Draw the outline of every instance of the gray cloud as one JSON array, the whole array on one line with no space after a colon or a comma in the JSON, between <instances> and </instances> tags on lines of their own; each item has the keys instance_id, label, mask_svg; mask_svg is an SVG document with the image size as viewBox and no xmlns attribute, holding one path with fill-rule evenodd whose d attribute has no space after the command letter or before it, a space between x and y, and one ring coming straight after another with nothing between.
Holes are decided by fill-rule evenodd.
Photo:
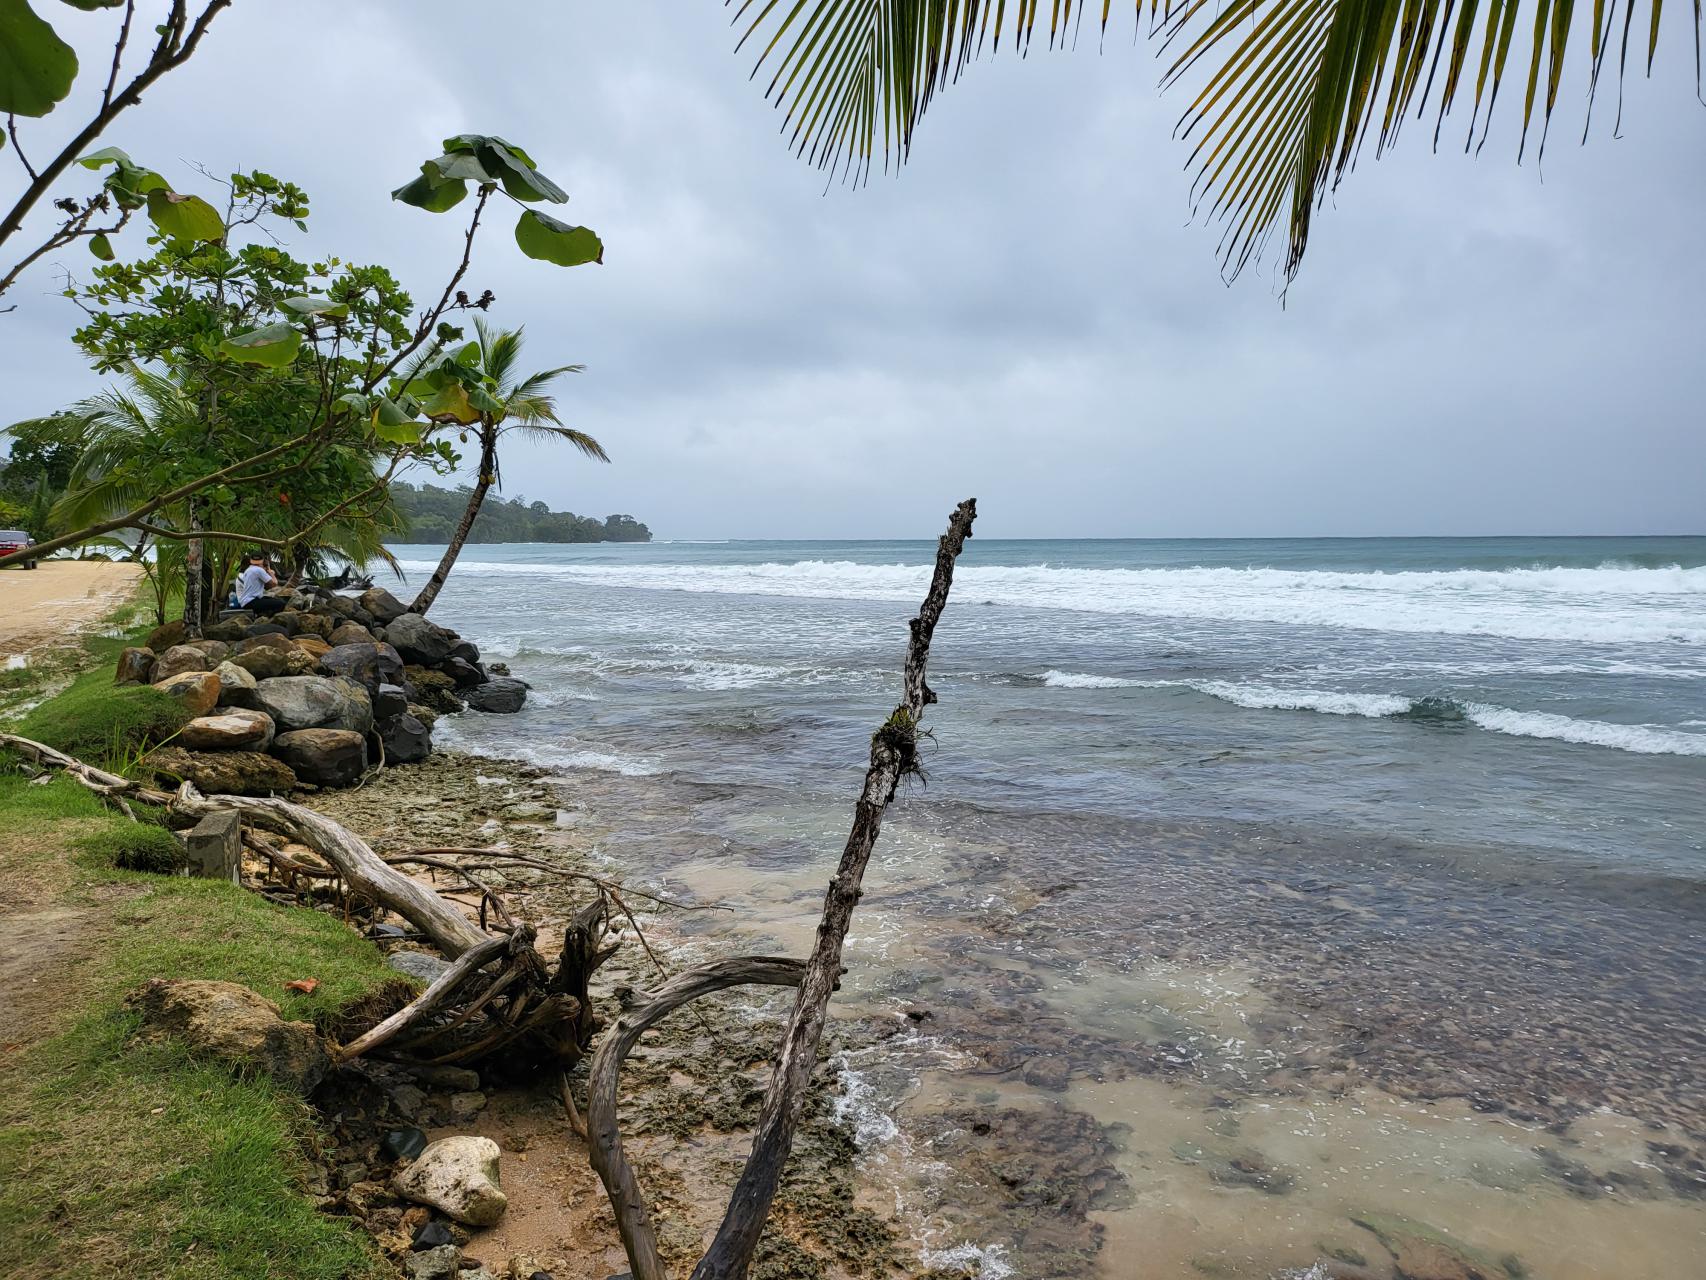
<instances>
[{"instance_id":1,"label":"gray cloud","mask_svg":"<svg viewBox=\"0 0 1706 1280\"><path fill-rule=\"evenodd\" d=\"M905 174L849 191L789 156L715 0L665 6L340 5L241 5L220 21L200 62L168 79L109 138L191 186L190 159L219 171L260 166L308 186L316 211L299 251L389 262L422 298L441 283L459 224L390 203L387 194L452 132L495 132L521 141L574 196L568 212L605 236L607 264L564 272L523 260L500 223L481 245L469 283L498 293L497 319L525 324L536 363L586 362L563 398L569 418L607 444L615 466L519 445L504 466L512 491L586 513L632 512L664 536L898 536L931 534L952 499L978 493L988 536L1700 531L1705 460L1699 360L1706 264L1693 239L1706 197L1706 113L1693 98L1691 52L1675 41L1652 81L1630 80L1623 138L1577 146L1579 108L1567 100L1543 167L1514 165L1514 114L1477 159L1430 150L1425 126L1379 163L1366 158L1319 221L1308 261L1282 309L1271 270L1222 286L1211 228L1190 224L1183 148L1169 137L1182 95L1159 96L1153 48L1110 39L1106 50L984 62L935 104ZM66 338L75 316L40 268L17 289L18 312L4 319L13 417L49 410L93 388Z\"/></svg>"}]
</instances>

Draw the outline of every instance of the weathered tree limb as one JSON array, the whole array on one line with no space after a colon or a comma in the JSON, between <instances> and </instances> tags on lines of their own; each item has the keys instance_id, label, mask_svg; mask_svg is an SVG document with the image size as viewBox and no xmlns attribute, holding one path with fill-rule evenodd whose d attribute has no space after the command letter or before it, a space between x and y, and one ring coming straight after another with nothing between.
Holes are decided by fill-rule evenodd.
<instances>
[{"instance_id":1,"label":"weathered tree limb","mask_svg":"<svg viewBox=\"0 0 1706 1280\"><path fill-rule=\"evenodd\" d=\"M508 938L490 938L466 951L454 964L429 985L419 997L336 1051L339 1060L348 1060L372 1052L448 1003L463 984L484 965L503 955L508 949Z\"/></svg>"},{"instance_id":2,"label":"weathered tree limb","mask_svg":"<svg viewBox=\"0 0 1706 1280\"><path fill-rule=\"evenodd\" d=\"M784 986L798 985L807 968L800 960L775 957L738 957L698 966L675 977L653 992L637 996L600 1043L593 1057L588 1088L587 1122L591 1163L605 1185L635 1280L667 1280L642 1191L623 1149L617 1118L617 1098L621 1064L644 1032L678 1008L698 998L733 986L754 984Z\"/></svg>"},{"instance_id":3,"label":"weathered tree limb","mask_svg":"<svg viewBox=\"0 0 1706 1280\"><path fill-rule=\"evenodd\" d=\"M170 794L146 787L137 781L99 769L39 742L17 735L0 732L0 749L11 749L42 765L62 771L99 796L121 806L128 817L135 818L121 798L127 796L147 803L164 806L174 799Z\"/></svg>"},{"instance_id":4,"label":"weathered tree limb","mask_svg":"<svg viewBox=\"0 0 1706 1280\"><path fill-rule=\"evenodd\" d=\"M693 1273L694 1280L744 1280L777 1189L803 1107L832 992L840 976L842 951L852 912L861 894L861 882L886 810L902 777L917 772L917 732L925 708L937 700L925 681L931 638L949 597L955 563L976 519L975 500L968 499L957 506L939 543L931 584L918 615L911 621L901 704L872 738L870 763L840 864L828 890L816 940L760 1114L752 1150L712 1245Z\"/></svg>"},{"instance_id":5,"label":"weathered tree limb","mask_svg":"<svg viewBox=\"0 0 1706 1280\"><path fill-rule=\"evenodd\" d=\"M332 866L355 891L379 902L406 918L453 961L490 939L446 899L386 864L366 843L342 825L304 807L278 798L256 798L225 795L203 796L187 781L172 801L172 811L199 818L226 809L235 809L251 824L281 834L314 850Z\"/></svg>"}]
</instances>

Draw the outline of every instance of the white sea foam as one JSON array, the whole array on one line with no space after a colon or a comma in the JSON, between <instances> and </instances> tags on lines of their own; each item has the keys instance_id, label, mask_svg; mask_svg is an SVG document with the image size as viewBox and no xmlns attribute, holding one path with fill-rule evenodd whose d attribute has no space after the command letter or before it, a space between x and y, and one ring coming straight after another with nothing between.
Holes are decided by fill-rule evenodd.
<instances>
[{"instance_id":1,"label":"white sea foam","mask_svg":"<svg viewBox=\"0 0 1706 1280\"><path fill-rule=\"evenodd\" d=\"M1143 687L1152 683L1116 677L1062 671L1050 669L1040 677L1043 684L1048 687L1082 689L1098 689L1132 687Z\"/></svg>"},{"instance_id":2,"label":"white sea foam","mask_svg":"<svg viewBox=\"0 0 1706 1280\"><path fill-rule=\"evenodd\" d=\"M530 742L513 736L505 736L490 742L482 733L465 731L452 717L439 720L434 732L440 745L488 758L518 759L549 769L588 769L631 776L648 776L660 773L663 767L658 760L572 744Z\"/></svg>"},{"instance_id":3,"label":"white sea foam","mask_svg":"<svg viewBox=\"0 0 1706 1280\"><path fill-rule=\"evenodd\" d=\"M1473 701L1460 704L1441 699L1432 705L1488 731L1514 736L1545 739L1610 748L1634 753L1691 756L1706 755L1706 734L1650 724L1624 724L1575 718L1553 713L1519 710ZM1144 681L1148 688L1188 688L1243 708L1259 710L1301 710L1327 714L1379 718L1430 711L1429 702L1395 694L1344 692L1214 680Z\"/></svg>"},{"instance_id":4,"label":"white sea foam","mask_svg":"<svg viewBox=\"0 0 1706 1280\"><path fill-rule=\"evenodd\" d=\"M1610 564L1595 568L1360 572L1222 568L1120 569L962 565L955 576L958 597L1008 606L1175 618L1242 621L1425 634L1474 635L1612 643L1706 644L1706 567L1644 568ZM928 566L811 560L723 565L480 563L480 573L558 577L611 587L718 593L915 602L928 580Z\"/></svg>"},{"instance_id":5,"label":"white sea foam","mask_svg":"<svg viewBox=\"0 0 1706 1280\"><path fill-rule=\"evenodd\" d=\"M1013 1266L1005 1261L1005 1248L999 1245L980 1246L968 1242L946 1248L925 1250L921 1257L926 1267L952 1273L969 1272L979 1280L1005 1280L1015 1274Z\"/></svg>"}]
</instances>

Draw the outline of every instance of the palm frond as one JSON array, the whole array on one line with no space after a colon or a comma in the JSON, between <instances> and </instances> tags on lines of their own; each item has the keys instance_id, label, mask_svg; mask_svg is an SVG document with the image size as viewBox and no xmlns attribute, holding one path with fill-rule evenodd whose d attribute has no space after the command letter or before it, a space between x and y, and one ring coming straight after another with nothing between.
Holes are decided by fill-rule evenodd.
<instances>
[{"instance_id":1,"label":"palm frond","mask_svg":"<svg viewBox=\"0 0 1706 1280\"><path fill-rule=\"evenodd\" d=\"M519 432L531 439L543 441L562 441L570 444L586 456L602 462L609 462L610 458L600 443L588 434L572 428L535 422L519 422L505 427L505 431Z\"/></svg>"},{"instance_id":2,"label":"palm frond","mask_svg":"<svg viewBox=\"0 0 1706 1280\"><path fill-rule=\"evenodd\" d=\"M1507 70L1524 80L1519 161L1537 124L1541 149L1558 99L1570 37L1582 20L1590 25L1584 135L1613 33L1622 17L1617 79L1622 86L1637 0L1596 0L1580 20L1571 0L1132 0L1134 20L1160 34L1173 58L1163 84L1206 76L1177 130L1195 145L1190 158L1194 206L1222 226L1220 250L1229 276L1249 265L1281 226L1286 233L1285 276L1294 277L1307 245L1314 212L1353 166L1364 141L1373 134L1376 156L1396 143L1406 117L1436 107L1435 142L1457 97L1473 94L1465 147L1483 145ZM879 156L885 171L909 158L918 121L934 98L988 47L998 53L1004 39L1023 56L1033 45L1042 0L746 0L724 0L735 7L740 50L757 50L753 75L768 70L764 93L781 111L790 147L819 167L862 182ZM1052 0L1046 28L1048 48L1075 43L1089 0ZM1662 0L1647 0L1647 69L1656 54ZM1693 32L1698 90L1703 4L1695 0ZM1105 34L1113 4L1102 0L1099 29ZM1530 36L1522 39L1519 10L1526 14Z\"/></svg>"}]
</instances>

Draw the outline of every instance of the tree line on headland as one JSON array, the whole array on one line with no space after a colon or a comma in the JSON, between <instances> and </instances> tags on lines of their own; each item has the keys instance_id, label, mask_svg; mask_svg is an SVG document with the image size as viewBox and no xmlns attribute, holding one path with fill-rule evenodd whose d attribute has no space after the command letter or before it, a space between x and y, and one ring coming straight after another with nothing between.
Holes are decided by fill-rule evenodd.
<instances>
[{"instance_id":1,"label":"tree line on headland","mask_svg":"<svg viewBox=\"0 0 1706 1280\"><path fill-rule=\"evenodd\" d=\"M649 542L652 534L646 525L625 514L614 514L603 519L550 510L544 501L529 501L524 495L509 499L487 498L474 520L467 541L475 543L536 542L556 543ZM405 522L404 531L395 540L426 544L448 544L467 505L471 487L446 488L397 482L392 485L394 501Z\"/></svg>"}]
</instances>

